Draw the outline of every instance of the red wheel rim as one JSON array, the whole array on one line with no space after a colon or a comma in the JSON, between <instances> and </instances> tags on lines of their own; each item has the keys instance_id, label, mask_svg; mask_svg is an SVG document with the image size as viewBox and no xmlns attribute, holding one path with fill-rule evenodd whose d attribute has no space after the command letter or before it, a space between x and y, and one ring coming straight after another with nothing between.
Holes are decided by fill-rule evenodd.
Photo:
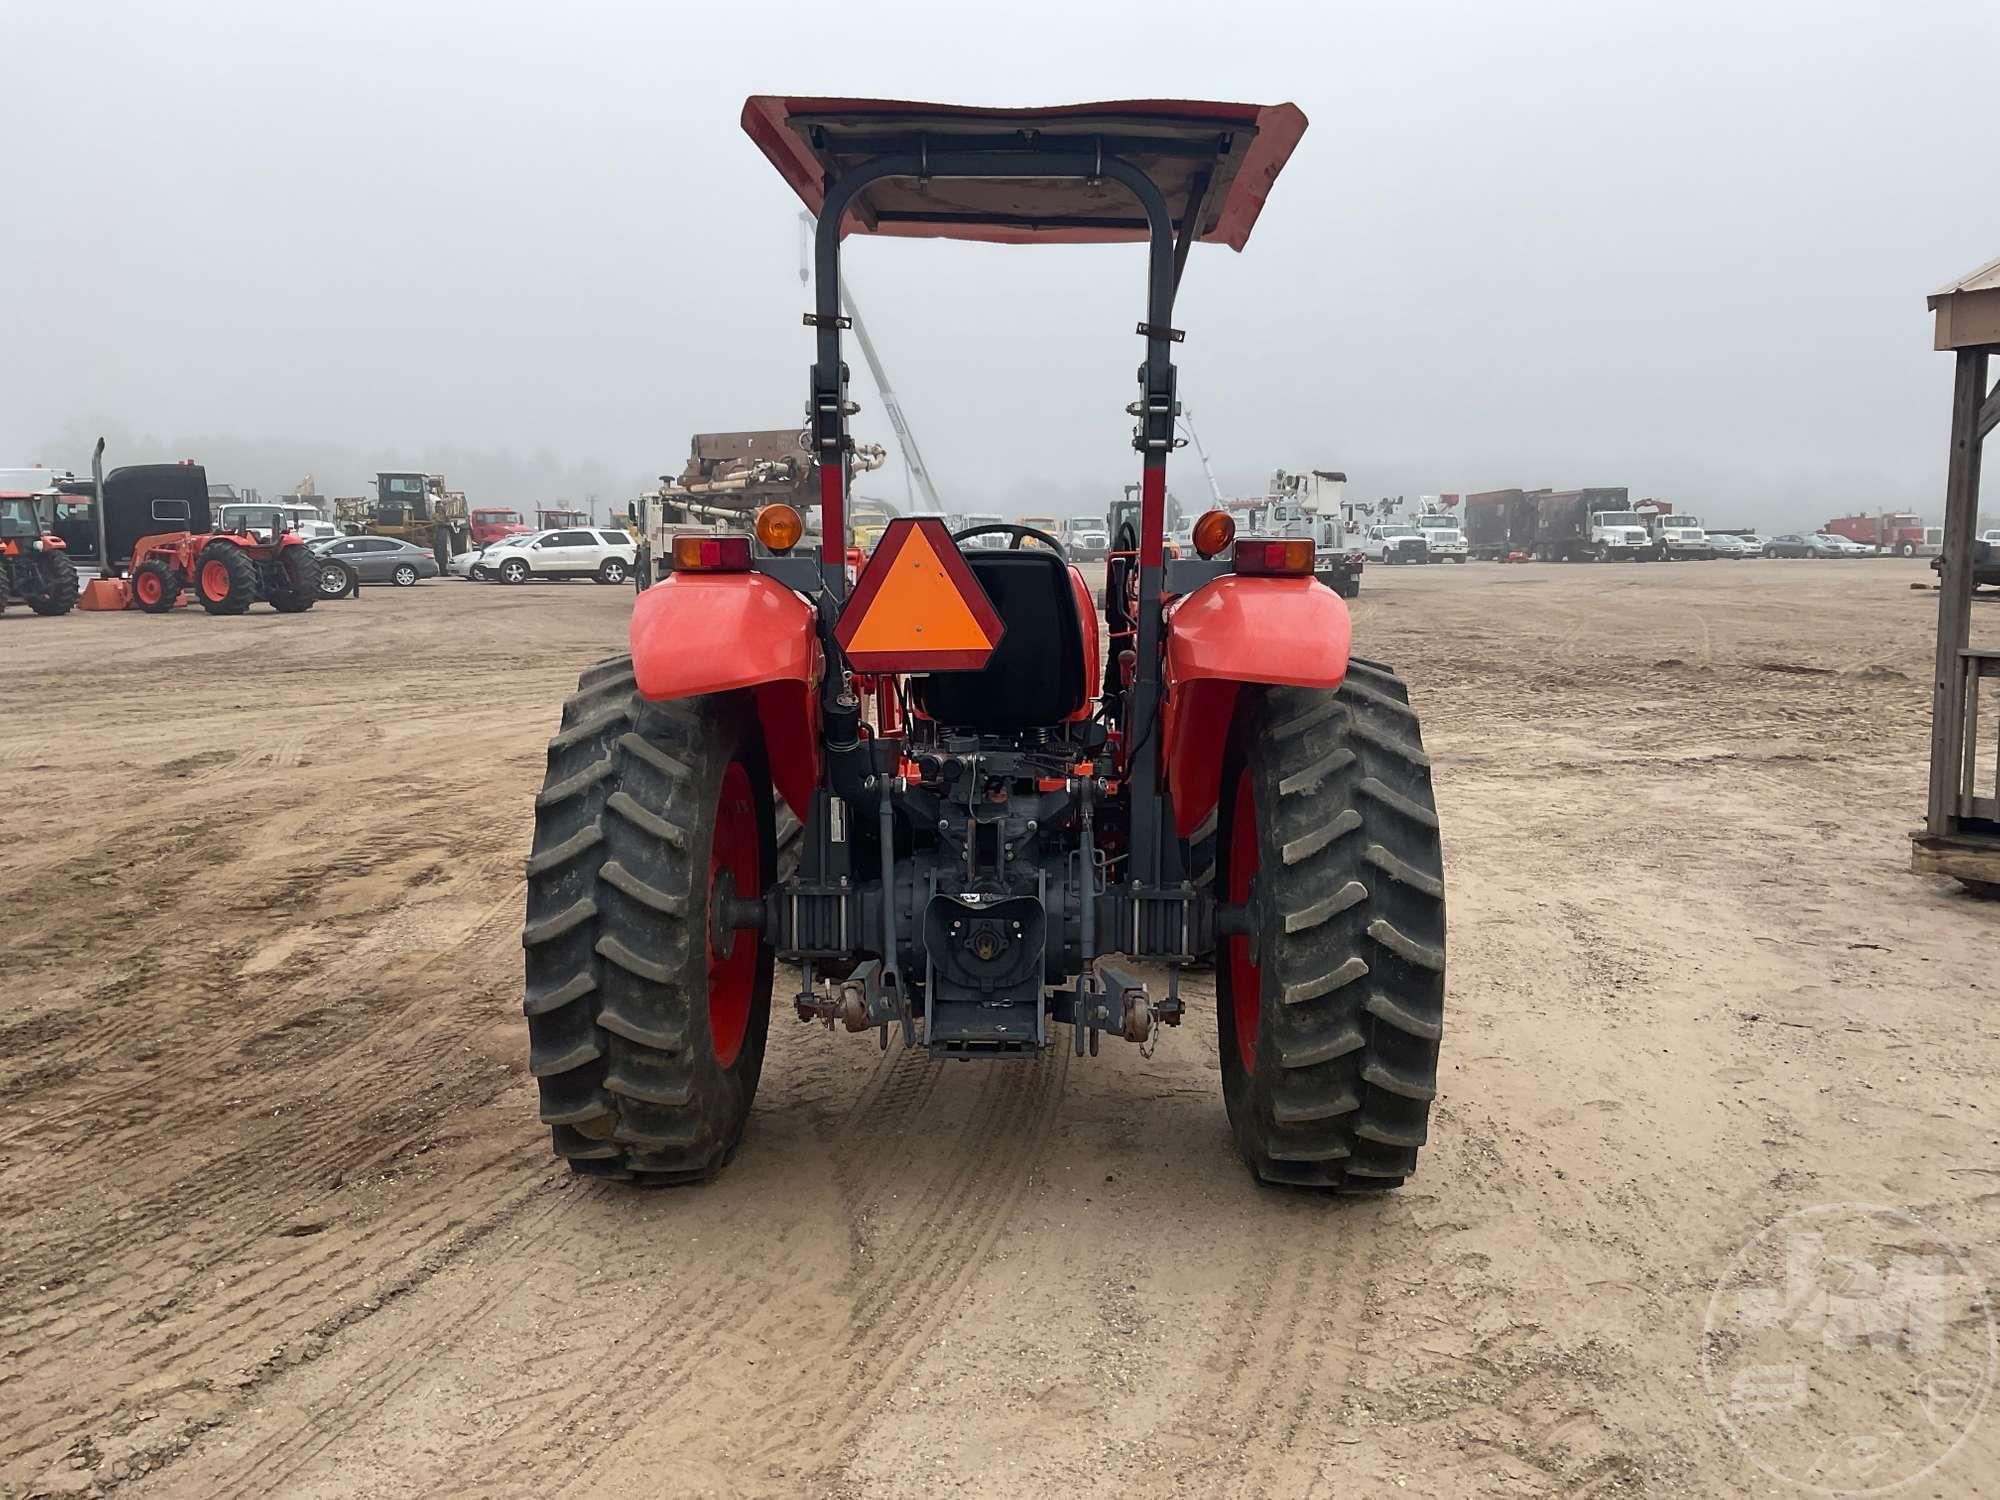
<instances>
[{"instance_id":1,"label":"red wheel rim","mask_svg":"<svg viewBox=\"0 0 2000 1500\"><path fill-rule=\"evenodd\" d=\"M759 830L750 777L740 762L731 762L724 773L717 807L709 868L709 897L712 911L721 877L726 870L736 896L762 894L759 864ZM758 942L755 933L738 931L726 959L716 952L712 922L707 945L708 1010L711 1034L718 1063L725 1068L732 1066L741 1050L749 1022L757 966Z\"/></svg>"},{"instance_id":2,"label":"red wheel rim","mask_svg":"<svg viewBox=\"0 0 2000 1500\"><path fill-rule=\"evenodd\" d=\"M146 571L139 574L135 583L135 591L141 603L150 604L157 603L163 596L163 587L156 573Z\"/></svg>"},{"instance_id":3,"label":"red wheel rim","mask_svg":"<svg viewBox=\"0 0 2000 1500\"><path fill-rule=\"evenodd\" d=\"M230 572L226 564L219 560L211 560L203 564L200 576L200 586L205 599L218 602L228 598L231 588Z\"/></svg>"},{"instance_id":4,"label":"red wheel rim","mask_svg":"<svg viewBox=\"0 0 2000 1500\"><path fill-rule=\"evenodd\" d=\"M1250 936L1239 934L1230 936L1227 958L1235 1038L1239 1060L1245 1074L1253 1074L1261 1012L1261 967L1253 960ZM1237 906L1248 902L1259 863L1259 841L1251 779L1247 766L1238 776L1229 831L1229 858L1226 899Z\"/></svg>"}]
</instances>

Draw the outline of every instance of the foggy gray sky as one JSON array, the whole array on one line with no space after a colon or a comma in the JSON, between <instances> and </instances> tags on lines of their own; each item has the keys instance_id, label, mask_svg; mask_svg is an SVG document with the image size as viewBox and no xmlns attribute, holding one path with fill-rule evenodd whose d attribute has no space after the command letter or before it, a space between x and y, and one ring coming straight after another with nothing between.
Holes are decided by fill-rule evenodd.
<instances>
[{"instance_id":1,"label":"foggy gray sky","mask_svg":"<svg viewBox=\"0 0 2000 1500\"><path fill-rule=\"evenodd\" d=\"M1296 101L1312 121L1243 255L1198 246L1177 307L1183 392L1228 489L1250 490L1274 466L1341 465L1360 494L1620 483L1723 522L1816 522L1853 503L1940 509L1950 358L1932 352L1923 294L2000 251L1989 84L2000 53L2000 4L1161 5L1150 28L1138 7L1022 3L951 21L952 6L596 5L0 2L9 122L1 154L0 462L84 467L90 434L113 432L112 462L197 455L221 478L280 490L313 467L326 493L356 493L374 467L434 465L482 501L625 493L684 460L690 432L798 422L812 344L796 274L795 199L736 125L748 92L845 93L1010 105L1146 96ZM1016 248L851 239L848 273L942 489L1002 510L1082 509L1128 479L1141 247ZM892 439L855 353L860 438ZM1184 499L1204 489L1191 452L1172 478ZM895 461L865 487L900 501Z\"/></svg>"}]
</instances>

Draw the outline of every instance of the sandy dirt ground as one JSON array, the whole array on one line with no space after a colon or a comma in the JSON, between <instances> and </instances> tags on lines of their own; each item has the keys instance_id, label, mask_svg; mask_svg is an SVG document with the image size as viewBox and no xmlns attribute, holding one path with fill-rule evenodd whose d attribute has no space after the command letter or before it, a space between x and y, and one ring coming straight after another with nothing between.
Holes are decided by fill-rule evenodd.
<instances>
[{"instance_id":1,"label":"sandy dirt ground","mask_svg":"<svg viewBox=\"0 0 2000 1500\"><path fill-rule=\"evenodd\" d=\"M579 668L622 647L627 591L430 584L282 617L6 616L0 770L8 811L0 857L0 1492L150 1496L1720 1495L1800 1493L1757 1469L1718 1424L1702 1380L1704 1310L1732 1254L1783 1213L1853 1199L1911 1211L2000 1288L1999 909L1904 872L1922 800L1934 601L1921 563L1375 569L1356 608L1358 646L1408 673L1437 765L1451 911L1450 1007L1441 1095L1420 1175L1386 1200L1327 1199L1259 1188L1231 1154L1207 985L1150 1061L1114 1042L1098 1058L949 1066L779 1017L745 1149L713 1185L651 1193L569 1181L538 1127L519 1005L522 868L545 740ZM1908 1493L1957 1496L2000 1491L2000 1415Z\"/></svg>"}]
</instances>

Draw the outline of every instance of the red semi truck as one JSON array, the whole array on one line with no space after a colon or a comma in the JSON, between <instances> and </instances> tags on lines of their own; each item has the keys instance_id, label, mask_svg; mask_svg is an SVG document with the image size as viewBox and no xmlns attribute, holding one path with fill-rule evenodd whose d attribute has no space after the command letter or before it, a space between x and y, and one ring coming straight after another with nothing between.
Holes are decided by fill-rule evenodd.
<instances>
[{"instance_id":1,"label":"red semi truck","mask_svg":"<svg viewBox=\"0 0 2000 1500\"><path fill-rule=\"evenodd\" d=\"M475 508L470 511L469 527L471 543L476 548L485 546L509 536L527 533L533 529L526 524L518 510L494 507L490 508Z\"/></svg>"},{"instance_id":2,"label":"red semi truck","mask_svg":"<svg viewBox=\"0 0 2000 1500\"><path fill-rule=\"evenodd\" d=\"M1913 556L1924 546L1926 528L1915 513L1898 512L1845 516L1830 520L1821 530L1882 551L1906 557Z\"/></svg>"}]
</instances>

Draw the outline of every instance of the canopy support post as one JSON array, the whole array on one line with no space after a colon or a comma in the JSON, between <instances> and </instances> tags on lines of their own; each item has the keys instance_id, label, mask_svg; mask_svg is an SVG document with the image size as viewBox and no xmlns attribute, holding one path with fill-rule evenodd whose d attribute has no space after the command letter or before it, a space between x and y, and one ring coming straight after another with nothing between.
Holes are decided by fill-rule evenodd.
<instances>
[{"instance_id":1,"label":"canopy support post","mask_svg":"<svg viewBox=\"0 0 2000 1500\"><path fill-rule=\"evenodd\" d=\"M1983 442L1979 426L1987 400L1988 345L1958 349L1951 419L1950 447L1939 583L1939 603L1926 833L1937 838L1956 831L1965 742L1967 677L1961 657L1969 645L1974 550Z\"/></svg>"}]
</instances>

